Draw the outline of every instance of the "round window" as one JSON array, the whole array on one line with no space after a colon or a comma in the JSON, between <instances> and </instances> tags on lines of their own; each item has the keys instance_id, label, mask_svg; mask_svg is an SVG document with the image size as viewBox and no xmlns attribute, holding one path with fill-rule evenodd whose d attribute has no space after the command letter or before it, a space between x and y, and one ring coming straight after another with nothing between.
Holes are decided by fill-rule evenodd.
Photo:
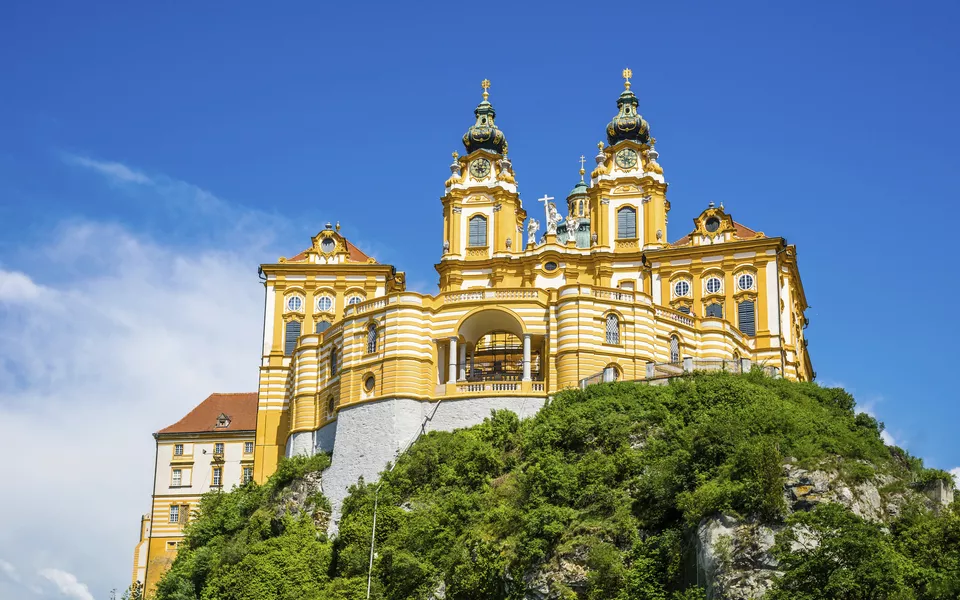
<instances>
[{"instance_id":1,"label":"round window","mask_svg":"<svg viewBox=\"0 0 960 600\"><path fill-rule=\"evenodd\" d=\"M707 292L711 294L720 292L722 287L722 283L720 279L716 277L712 277L707 280L706 285Z\"/></svg>"},{"instance_id":2,"label":"round window","mask_svg":"<svg viewBox=\"0 0 960 600\"><path fill-rule=\"evenodd\" d=\"M336 246L336 241L332 238L329 237L322 240L320 246L321 251L328 254L333 252Z\"/></svg>"},{"instance_id":3,"label":"round window","mask_svg":"<svg viewBox=\"0 0 960 600\"><path fill-rule=\"evenodd\" d=\"M364 387L365 391L369 393L373 391L375 386L375 377L372 375L368 375L364 381Z\"/></svg>"},{"instance_id":4,"label":"round window","mask_svg":"<svg viewBox=\"0 0 960 600\"><path fill-rule=\"evenodd\" d=\"M682 280L675 283L674 290L676 296L687 296L690 291L690 283L684 280Z\"/></svg>"},{"instance_id":5,"label":"round window","mask_svg":"<svg viewBox=\"0 0 960 600\"><path fill-rule=\"evenodd\" d=\"M317 301L317 307L320 312L326 312L331 310L333 303L332 299L328 296L320 296Z\"/></svg>"},{"instance_id":6,"label":"round window","mask_svg":"<svg viewBox=\"0 0 960 600\"><path fill-rule=\"evenodd\" d=\"M348 305L353 305L361 303L363 300L363 298L359 296L352 296L348 301Z\"/></svg>"},{"instance_id":7,"label":"round window","mask_svg":"<svg viewBox=\"0 0 960 600\"><path fill-rule=\"evenodd\" d=\"M748 274L741 274L738 279L738 287L742 290L749 290L753 289L754 285L754 279L752 275Z\"/></svg>"},{"instance_id":8,"label":"round window","mask_svg":"<svg viewBox=\"0 0 960 600\"><path fill-rule=\"evenodd\" d=\"M288 310L296 312L301 310L303 303L303 299L299 296L291 296L287 301L287 306Z\"/></svg>"},{"instance_id":9,"label":"round window","mask_svg":"<svg viewBox=\"0 0 960 600\"><path fill-rule=\"evenodd\" d=\"M559 265L555 262L551 261L545 263L543 267L545 271L553 271L557 269Z\"/></svg>"},{"instance_id":10,"label":"round window","mask_svg":"<svg viewBox=\"0 0 960 600\"><path fill-rule=\"evenodd\" d=\"M720 226L720 222L719 218L715 217L709 217L705 223L705 229L709 232L714 232L718 230Z\"/></svg>"}]
</instances>

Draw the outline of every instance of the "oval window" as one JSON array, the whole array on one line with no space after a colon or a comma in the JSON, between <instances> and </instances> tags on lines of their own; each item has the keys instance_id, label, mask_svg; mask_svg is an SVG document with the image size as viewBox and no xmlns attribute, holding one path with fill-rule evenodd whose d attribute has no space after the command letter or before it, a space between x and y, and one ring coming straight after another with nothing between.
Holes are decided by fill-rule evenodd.
<instances>
[{"instance_id":1,"label":"oval window","mask_svg":"<svg viewBox=\"0 0 960 600\"><path fill-rule=\"evenodd\" d=\"M544 270L547 271L553 271L557 269L558 268L558 264L557 263L552 261L549 261L544 264Z\"/></svg>"},{"instance_id":2,"label":"oval window","mask_svg":"<svg viewBox=\"0 0 960 600\"><path fill-rule=\"evenodd\" d=\"M317 307L320 312L326 312L331 310L333 303L332 299L328 296L320 296L317 301Z\"/></svg>"},{"instance_id":3,"label":"oval window","mask_svg":"<svg viewBox=\"0 0 960 600\"><path fill-rule=\"evenodd\" d=\"M754 279L752 275L748 274L742 274L738 279L738 287L742 290L749 290L753 289L754 285Z\"/></svg>"},{"instance_id":4,"label":"oval window","mask_svg":"<svg viewBox=\"0 0 960 600\"><path fill-rule=\"evenodd\" d=\"M705 225L705 229L709 232L714 232L718 230L720 226L720 220L716 217L711 217L707 219Z\"/></svg>"},{"instance_id":5,"label":"oval window","mask_svg":"<svg viewBox=\"0 0 960 600\"><path fill-rule=\"evenodd\" d=\"M712 277L707 280L706 284L706 288L707 292L712 294L720 292L722 287L722 283L720 279L716 277Z\"/></svg>"},{"instance_id":6,"label":"oval window","mask_svg":"<svg viewBox=\"0 0 960 600\"><path fill-rule=\"evenodd\" d=\"M375 377L372 375L368 375L364 381L364 387L365 391L369 393L373 391L375 386Z\"/></svg>"},{"instance_id":7,"label":"oval window","mask_svg":"<svg viewBox=\"0 0 960 600\"><path fill-rule=\"evenodd\" d=\"M287 306L288 310L296 312L301 310L303 303L302 297L297 296L291 296L287 301Z\"/></svg>"},{"instance_id":8,"label":"oval window","mask_svg":"<svg viewBox=\"0 0 960 600\"><path fill-rule=\"evenodd\" d=\"M690 283L684 280L676 282L674 290L676 296L687 296L690 291Z\"/></svg>"},{"instance_id":9,"label":"oval window","mask_svg":"<svg viewBox=\"0 0 960 600\"><path fill-rule=\"evenodd\" d=\"M328 254L334 251L336 246L336 242L332 238L328 237L323 240L320 245L321 251Z\"/></svg>"}]
</instances>

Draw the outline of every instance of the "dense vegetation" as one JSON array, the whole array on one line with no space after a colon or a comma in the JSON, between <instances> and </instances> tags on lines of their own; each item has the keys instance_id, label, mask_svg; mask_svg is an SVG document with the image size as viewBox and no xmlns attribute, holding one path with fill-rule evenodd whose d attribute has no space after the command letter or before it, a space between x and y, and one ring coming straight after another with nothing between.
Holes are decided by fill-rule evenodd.
<instances>
[{"instance_id":1,"label":"dense vegetation","mask_svg":"<svg viewBox=\"0 0 960 600\"><path fill-rule=\"evenodd\" d=\"M919 461L882 443L880 424L866 414L855 414L853 398L842 390L751 375L696 375L662 387L613 383L563 392L534 418L521 422L510 412L497 412L481 425L451 433L435 432L421 438L382 479L381 486L358 484L345 503L338 539L327 540L309 510L294 517L277 508L277 496L292 479L325 466L326 457L286 461L269 483L206 496L173 568L158 587L159 600L365 599L374 499L378 493L377 544L372 597L393 600L429 597L441 587L447 599L523 599L526 587L544 584L561 598L687 600L705 597L695 585L690 532L702 518L723 511L775 522L788 518L783 493L783 461L809 466L828 463L856 481L879 472L895 474L904 485L948 474L924 470ZM889 528L866 522L835 504L791 516L825 541L817 548L795 549L786 533L776 547L786 571L774 598L926 599L957 598L960 587L960 516L955 506L937 516L912 506ZM315 498L313 513L324 511L324 500Z\"/></svg>"}]
</instances>

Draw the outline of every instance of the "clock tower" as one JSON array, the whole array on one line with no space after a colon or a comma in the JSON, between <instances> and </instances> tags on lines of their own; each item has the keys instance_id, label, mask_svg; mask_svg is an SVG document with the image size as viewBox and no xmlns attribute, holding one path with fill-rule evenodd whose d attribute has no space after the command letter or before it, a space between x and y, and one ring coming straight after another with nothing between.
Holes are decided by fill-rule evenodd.
<instances>
[{"instance_id":1,"label":"clock tower","mask_svg":"<svg viewBox=\"0 0 960 600\"><path fill-rule=\"evenodd\" d=\"M527 216L520 202L513 167L507 155L508 151L506 136L495 124L496 113L489 99L490 80L483 80L483 99L474 112L476 120L462 138L465 156L454 152L450 176L445 183L445 194L442 198L444 221L443 253L440 266L442 288L459 289L456 273L458 269L449 268L462 261L480 262L491 261L500 256L508 256L523 251L522 225Z\"/></svg>"},{"instance_id":2,"label":"clock tower","mask_svg":"<svg viewBox=\"0 0 960 600\"><path fill-rule=\"evenodd\" d=\"M591 222L595 224L598 245L614 252L632 252L667 247L667 216L670 206L666 198L666 184L661 166L657 163L658 154L654 147L655 139L650 134L649 125L638 111L638 100L631 88L632 71L626 68L623 72L625 89L617 100L618 113L607 126L607 146L598 143L597 167L591 174Z\"/></svg>"}]
</instances>

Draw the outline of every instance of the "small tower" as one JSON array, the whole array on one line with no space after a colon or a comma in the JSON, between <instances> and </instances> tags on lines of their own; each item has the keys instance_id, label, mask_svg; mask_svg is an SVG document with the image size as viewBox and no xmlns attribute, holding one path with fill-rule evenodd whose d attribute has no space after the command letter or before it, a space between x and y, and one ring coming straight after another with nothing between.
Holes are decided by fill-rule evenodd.
<instances>
[{"instance_id":1,"label":"small tower","mask_svg":"<svg viewBox=\"0 0 960 600\"><path fill-rule=\"evenodd\" d=\"M568 218L558 228L558 242L567 243L571 237L571 225L574 225L572 235L577 248L588 248L590 244L590 201L587 185L584 179L585 175L585 156L580 156L580 178L567 197Z\"/></svg>"},{"instance_id":2,"label":"small tower","mask_svg":"<svg viewBox=\"0 0 960 600\"><path fill-rule=\"evenodd\" d=\"M474 109L475 122L463 136L464 156L454 153L450 176L445 183L445 194L442 199L444 218L443 261L469 260L474 261L490 260L497 254L522 252L522 225L527 216L520 202L512 164L507 156L508 148L505 133L495 124L496 112L489 100L490 81L485 79L481 84L483 91L482 102Z\"/></svg>"},{"instance_id":3,"label":"small tower","mask_svg":"<svg viewBox=\"0 0 960 600\"><path fill-rule=\"evenodd\" d=\"M631 69L623 69L624 89L617 101L618 112L606 127L608 147L598 143L597 167L591 174L590 202L592 227L597 236L597 243L600 247L616 252L633 252L666 246L667 240L666 223L669 206L665 196L666 186L662 169L656 161L658 155L653 146L655 140L650 134L649 125L639 112L637 98L631 88Z\"/></svg>"}]
</instances>

